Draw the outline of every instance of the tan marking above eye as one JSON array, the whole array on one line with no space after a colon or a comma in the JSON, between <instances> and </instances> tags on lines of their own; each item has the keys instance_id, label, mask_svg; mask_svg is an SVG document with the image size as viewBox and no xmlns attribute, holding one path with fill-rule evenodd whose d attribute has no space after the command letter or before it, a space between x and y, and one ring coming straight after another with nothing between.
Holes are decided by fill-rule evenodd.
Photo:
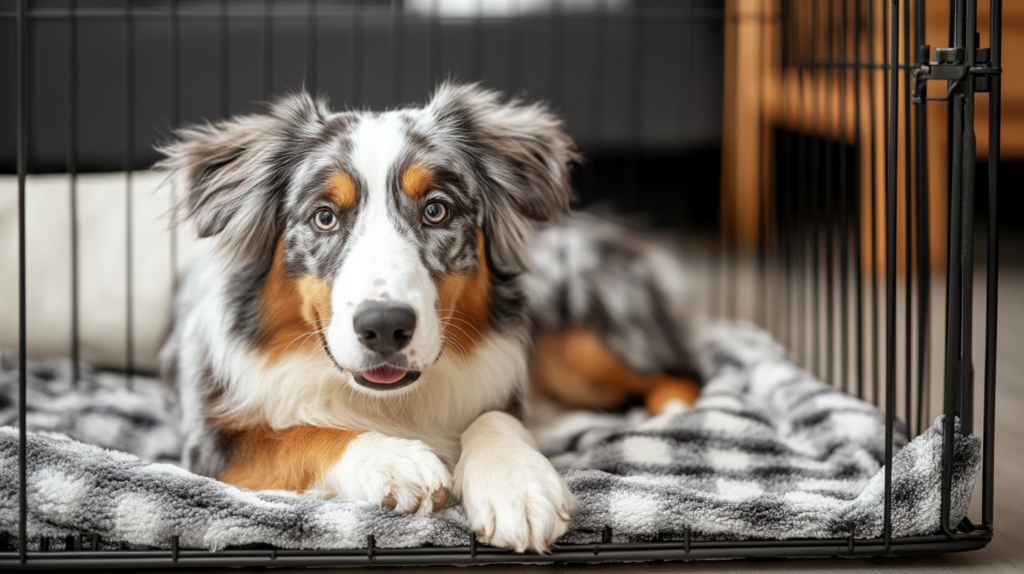
<instances>
[{"instance_id":1,"label":"tan marking above eye","mask_svg":"<svg viewBox=\"0 0 1024 574\"><path fill-rule=\"evenodd\" d=\"M401 182L403 190L407 195L413 198L419 198L431 188L432 184L432 175L428 168L421 163L414 163L403 171Z\"/></svg>"},{"instance_id":2,"label":"tan marking above eye","mask_svg":"<svg viewBox=\"0 0 1024 574\"><path fill-rule=\"evenodd\" d=\"M329 199L341 209L346 209L350 207L354 204L356 197L356 190L354 182L350 175L344 172L338 172L331 177L326 188L326 193Z\"/></svg>"}]
</instances>

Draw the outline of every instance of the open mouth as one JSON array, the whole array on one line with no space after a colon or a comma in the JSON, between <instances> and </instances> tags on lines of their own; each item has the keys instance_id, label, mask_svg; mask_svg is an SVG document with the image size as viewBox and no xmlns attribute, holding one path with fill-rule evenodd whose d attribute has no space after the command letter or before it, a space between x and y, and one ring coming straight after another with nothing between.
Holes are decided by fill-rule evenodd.
<instances>
[{"instance_id":1,"label":"open mouth","mask_svg":"<svg viewBox=\"0 0 1024 574\"><path fill-rule=\"evenodd\" d=\"M367 388L378 390L394 390L402 388L411 384L417 380L420 376L421 372L408 370L384 365L386 366L382 366L355 372L353 377L356 383Z\"/></svg>"}]
</instances>

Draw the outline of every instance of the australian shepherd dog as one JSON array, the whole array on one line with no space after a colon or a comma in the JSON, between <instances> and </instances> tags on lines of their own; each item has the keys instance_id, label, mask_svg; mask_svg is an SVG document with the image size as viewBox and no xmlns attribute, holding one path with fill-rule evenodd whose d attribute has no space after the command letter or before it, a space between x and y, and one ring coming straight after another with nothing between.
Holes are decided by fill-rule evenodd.
<instances>
[{"instance_id":1,"label":"australian shepherd dog","mask_svg":"<svg viewBox=\"0 0 1024 574\"><path fill-rule=\"evenodd\" d=\"M325 102L299 92L277 100L263 113L183 129L164 147L161 167L184 186L176 213L212 244L209 254L189 267L176 294L173 330L162 352L163 376L176 385L185 438L183 461L191 471L251 490L293 491L303 496L368 502L406 513L431 514L453 497L463 502L469 525L487 543L520 551L543 551L566 531L577 503L560 475L539 451L515 408L526 395L571 407L611 408L633 397L660 393L678 405L691 404L696 394L684 303L678 295L687 277L673 258L616 227L585 217L566 217L572 197L569 168L580 158L560 122L544 105L509 101L478 86L445 84L425 104L385 112L331 111Z\"/></svg>"}]
</instances>

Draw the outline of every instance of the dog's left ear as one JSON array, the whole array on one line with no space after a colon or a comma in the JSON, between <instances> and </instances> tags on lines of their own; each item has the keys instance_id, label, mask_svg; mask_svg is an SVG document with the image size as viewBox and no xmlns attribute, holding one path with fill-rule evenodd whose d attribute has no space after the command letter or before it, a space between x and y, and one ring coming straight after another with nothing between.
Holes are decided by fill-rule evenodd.
<instances>
[{"instance_id":1,"label":"dog's left ear","mask_svg":"<svg viewBox=\"0 0 1024 574\"><path fill-rule=\"evenodd\" d=\"M517 273L525 268L525 239L531 228L530 221L548 221L568 212L573 195L570 176L570 166L580 160L573 141L564 131L562 121L541 103L526 105L517 100L504 102L500 93L481 88L478 84L460 85L448 83L440 87L426 108L434 114L441 137L449 137L468 159L468 167L475 175L482 194L485 230L489 241L491 262L501 271Z\"/></svg>"}]
</instances>

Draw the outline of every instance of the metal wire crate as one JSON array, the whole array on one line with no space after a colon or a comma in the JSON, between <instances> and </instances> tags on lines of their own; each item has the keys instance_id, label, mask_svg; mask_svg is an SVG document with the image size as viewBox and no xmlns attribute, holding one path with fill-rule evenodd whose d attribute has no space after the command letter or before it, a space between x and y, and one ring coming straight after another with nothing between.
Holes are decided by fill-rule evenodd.
<instances>
[{"instance_id":1,"label":"metal wire crate","mask_svg":"<svg viewBox=\"0 0 1024 574\"><path fill-rule=\"evenodd\" d=\"M987 30L974 0L949 1L947 38L934 39L925 16L945 7L923 0L766 0L751 2L625 0L475 3L467 13L442 0L259 2L125 2L117 4L10 0L0 4L0 27L15 38L0 67L11 80L0 101L13 100L0 148L0 168L18 174L19 236L19 361L27 361L25 178L29 172L64 171L71 174L72 230L76 220L76 175L82 171L126 170L130 207L133 170L152 164L151 140L185 121L226 116L290 84L333 93L352 105L385 106L422 98L437 79L452 75L551 100L565 112L570 130L584 148L613 155L625 185L609 191L590 167L577 178L584 201L609 196L634 212L660 205L639 167L652 156L672 152L677 163L696 149L721 153L721 194L717 210L721 254L713 307L724 315L753 317L792 349L799 360L823 379L882 408L886 414L885 529L878 539L709 541L685 539L631 544L612 543L609 528L602 544L554 547L550 555L519 554L475 544L460 548L377 549L371 535L364 550L329 551L256 548L219 551L167 550L105 551L96 536L42 541L38 552L26 547L25 436L25 369L20 370L20 536L0 538L0 565L11 568L185 566L323 566L615 561L725 558L907 555L980 549L992 539L998 254L997 203L1000 111L1001 1L989 0ZM897 415L917 434L939 413L946 415L941 531L927 537L891 537L893 430ZM983 448L981 521L948 524L955 419L964 434L980 430ZM974 317L975 175L979 144L988 154L983 402L975 406ZM931 376L932 280L940 272L946 281L941 376ZM126 218L126 380L136 371L132 287L132 216ZM79 363L78 250L73 245L71 357ZM988 94L987 142L975 140L976 94ZM92 64L105 61L114 71L101 78L88 75ZM343 72L328 72L323 59L343 55ZM678 182L661 195L701 193ZM946 167L935 169L935 149L945 151ZM102 134L86 115L106 121ZM54 85L64 98L43 97ZM190 79L189 65L207 68ZM173 242L168 264L178 269ZM718 177L693 176L704 186ZM979 26L989 47L974 39Z\"/></svg>"}]
</instances>

